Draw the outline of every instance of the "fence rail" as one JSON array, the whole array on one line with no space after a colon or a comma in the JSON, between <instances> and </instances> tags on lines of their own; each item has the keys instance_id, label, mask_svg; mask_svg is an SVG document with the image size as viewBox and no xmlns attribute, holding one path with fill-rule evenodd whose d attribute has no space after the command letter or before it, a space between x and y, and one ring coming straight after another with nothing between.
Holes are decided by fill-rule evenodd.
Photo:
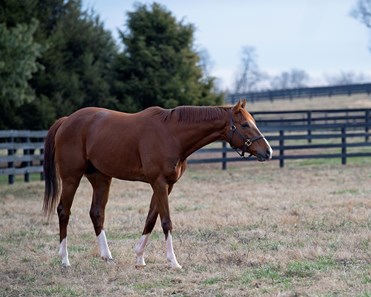
<instances>
[{"instance_id":1,"label":"fence rail","mask_svg":"<svg viewBox=\"0 0 371 297\"><path fill-rule=\"evenodd\" d=\"M371 83L365 83L363 84L355 84L334 86L314 87L310 87L290 89L274 90L243 93L231 94L224 99L228 103L234 103L240 99L245 98L249 101L253 102L258 101L269 101L291 99L309 98L318 97L341 95L366 94L371 95Z\"/></svg>"},{"instance_id":2,"label":"fence rail","mask_svg":"<svg viewBox=\"0 0 371 297\"><path fill-rule=\"evenodd\" d=\"M371 144L370 139L371 109L350 109L348 110L321 110L278 112L255 112L254 115L260 128L270 143L274 151L273 160L277 160L280 167L284 167L287 160L304 159L323 159L336 158L340 160L342 164L346 164L348 158L359 157L371 157ZM12 131L0 131L0 175L8 176L8 184L14 183L16 175L23 175L26 182L30 180L30 173L40 174L40 178L43 179L43 142L47 131ZM244 161L224 142L217 142L203 148L196 152L189 158L188 163L192 164L209 163L220 163L225 170L229 162Z\"/></svg>"},{"instance_id":3,"label":"fence rail","mask_svg":"<svg viewBox=\"0 0 371 297\"><path fill-rule=\"evenodd\" d=\"M37 131L15 130L5 130L0 132L0 175L4 175L8 176L8 183L13 185L16 175L24 175L24 181L27 182L30 180L30 174L39 173L42 180L43 178L43 169L42 165L43 159L44 139L46 136L47 131Z\"/></svg>"},{"instance_id":4,"label":"fence rail","mask_svg":"<svg viewBox=\"0 0 371 297\"><path fill-rule=\"evenodd\" d=\"M273 126L274 127L288 125L300 125L323 124L328 124L332 123L337 124L366 123L371 122L371 108L365 108L361 109L325 109L303 110L281 111L257 111L252 113L255 119L259 123L259 127Z\"/></svg>"}]
</instances>

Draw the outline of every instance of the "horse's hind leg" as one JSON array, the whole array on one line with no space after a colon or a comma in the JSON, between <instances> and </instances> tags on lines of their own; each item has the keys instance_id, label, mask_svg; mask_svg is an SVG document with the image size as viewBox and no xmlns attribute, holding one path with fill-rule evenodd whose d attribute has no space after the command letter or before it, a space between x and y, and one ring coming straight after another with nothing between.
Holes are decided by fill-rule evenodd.
<instances>
[{"instance_id":1,"label":"horse's hind leg","mask_svg":"<svg viewBox=\"0 0 371 297\"><path fill-rule=\"evenodd\" d=\"M105 175L94 169L85 174L90 182L93 188L93 197L90 211L90 215L94 228L97 238L100 251L101 258L107 261L113 260L111 253L109 249L104 229L105 209L108 200L110 184L111 184L111 177Z\"/></svg>"},{"instance_id":2,"label":"horse's hind leg","mask_svg":"<svg viewBox=\"0 0 371 297\"><path fill-rule=\"evenodd\" d=\"M149 239L149 237L155 225L158 215L158 213L155 201L156 197L152 196L150 207L147 217L144 229L142 235L140 239L137 243L135 247L136 259L136 267L138 268L146 266L146 264L144 258L144 252L145 246L146 246Z\"/></svg>"},{"instance_id":3,"label":"horse's hind leg","mask_svg":"<svg viewBox=\"0 0 371 297\"><path fill-rule=\"evenodd\" d=\"M75 193L80 181L81 176L76 178L70 178L62 179L62 191L60 201L57 210L59 220L60 236L60 243L59 254L62 259L62 266L71 266L68 258L67 243L67 227L69 220L70 215L70 211Z\"/></svg>"}]
</instances>

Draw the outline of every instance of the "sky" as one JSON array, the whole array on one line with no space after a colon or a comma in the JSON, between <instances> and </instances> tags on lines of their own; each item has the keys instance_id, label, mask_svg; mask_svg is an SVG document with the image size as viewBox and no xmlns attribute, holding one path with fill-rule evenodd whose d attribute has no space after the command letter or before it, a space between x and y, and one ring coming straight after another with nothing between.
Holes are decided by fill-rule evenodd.
<instances>
[{"instance_id":1,"label":"sky","mask_svg":"<svg viewBox=\"0 0 371 297\"><path fill-rule=\"evenodd\" d=\"M195 45L197 49L207 50L211 60L211 75L217 77L220 89L232 89L235 77L241 64L242 49L247 46L254 47L256 54L256 61L260 70L270 75L277 75L283 72L298 69L306 71L311 78L309 84L313 86L326 84L326 78L339 75L343 72L361 73L371 78L371 32L361 23L349 15L356 4L357 0L227 0L156 0L173 14L177 20L195 25ZM124 30L127 19L127 12L134 11L136 2L150 4L154 1L144 0L140 1L122 0L83 0L83 8L93 8L104 23L106 29L111 30L114 37L118 40L118 29Z\"/></svg>"}]
</instances>

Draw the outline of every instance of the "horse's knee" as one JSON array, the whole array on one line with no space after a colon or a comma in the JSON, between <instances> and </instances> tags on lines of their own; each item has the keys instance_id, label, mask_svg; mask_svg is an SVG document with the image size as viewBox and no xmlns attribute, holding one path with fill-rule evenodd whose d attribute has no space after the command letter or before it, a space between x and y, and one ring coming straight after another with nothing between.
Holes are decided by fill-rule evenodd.
<instances>
[{"instance_id":1,"label":"horse's knee","mask_svg":"<svg viewBox=\"0 0 371 297\"><path fill-rule=\"evenodd\" d=\"M172 231L172 223L170 219L163 219L161 222L163 231L167 237L168 232L171 231Z\"/></svg>"}]
</instances>

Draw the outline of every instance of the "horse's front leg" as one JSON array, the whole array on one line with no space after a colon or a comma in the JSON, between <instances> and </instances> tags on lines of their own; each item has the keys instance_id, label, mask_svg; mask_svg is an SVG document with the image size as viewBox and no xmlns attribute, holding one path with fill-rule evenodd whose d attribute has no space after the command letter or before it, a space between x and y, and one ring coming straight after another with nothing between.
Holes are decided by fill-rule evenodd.
<instances>
[{"instance_id":1,"label":"horse's front leg","mask_svg":"<svg viewBox=\"0 0 371 297\"><path fill-rule=\"evenodd\" d=\"M172 230L172 223L170 218L170 214L168 200L168 196L172 190L173 184L169 185L166 183L161 182L157 182L152 184L153 192L150 208L147 218L145 227L142 236L140 240L137 244L135 250L137 257L137 267L145 266L144 257L144 248L148 241L149 235L152 231L157 219L158 214L160 214L162 228L165 235L166 245L166 256L171 268L180 269L181 267L178 262L175 255L173 245L171 232Z\"/></svg>"}]
</instances>

